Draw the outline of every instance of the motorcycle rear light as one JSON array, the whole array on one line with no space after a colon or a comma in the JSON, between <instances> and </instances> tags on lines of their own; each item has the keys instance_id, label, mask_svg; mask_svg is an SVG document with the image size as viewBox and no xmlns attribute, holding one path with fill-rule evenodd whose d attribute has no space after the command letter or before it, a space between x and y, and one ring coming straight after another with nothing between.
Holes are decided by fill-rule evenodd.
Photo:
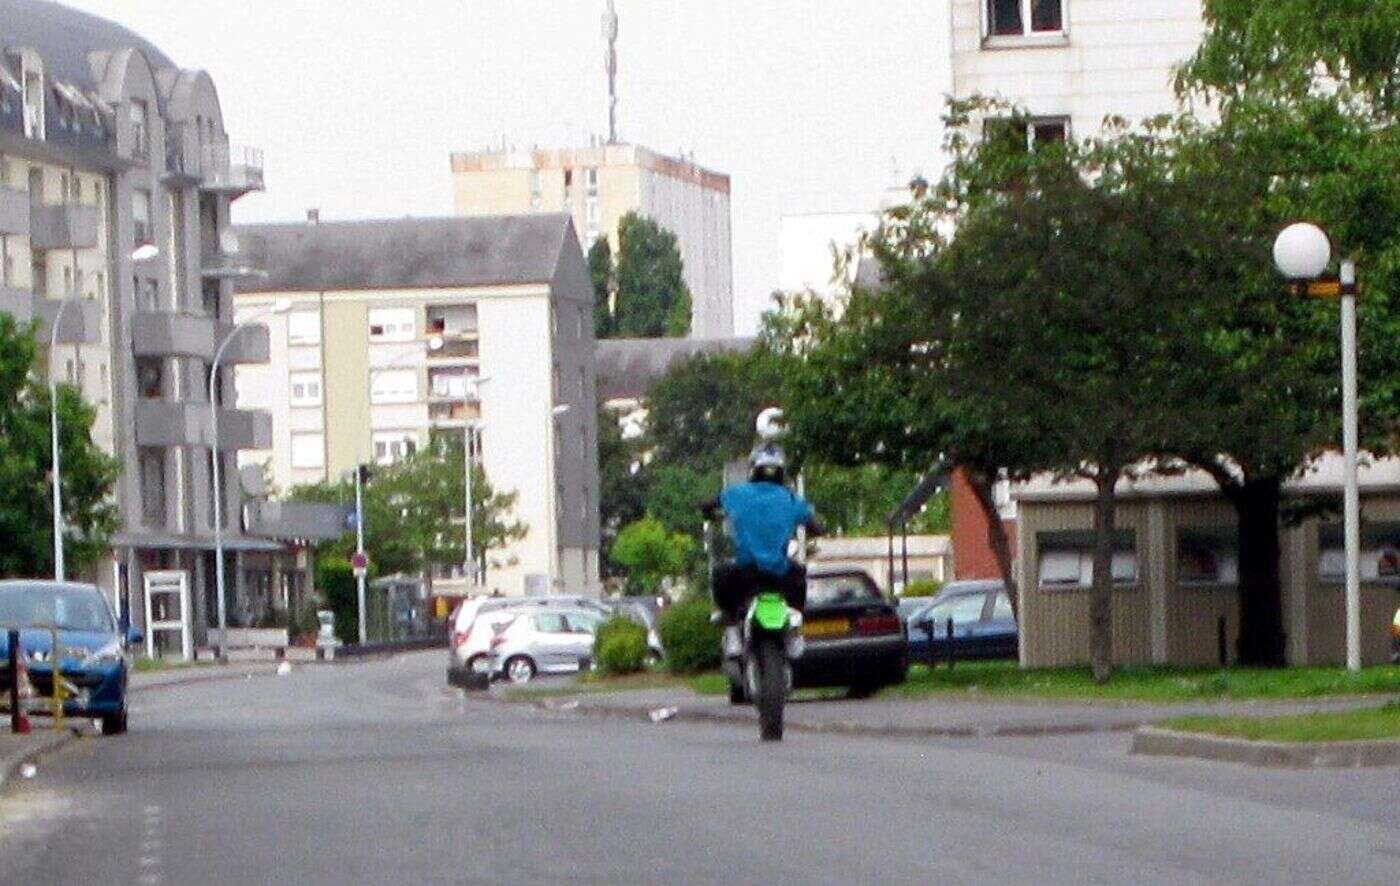
<instances>
[{"instance_id":1,"label":"motorcycle rear light","mask_svg":"<svg viewBox=\"0 0 1400 886\"><path fill-rule=\"evenodd\" d=\"M861 635L879 635L900 633L901 623L897 616L888 615L868 616L857 619L854 624L855 632Z\"/></svg>"}]
</instances>

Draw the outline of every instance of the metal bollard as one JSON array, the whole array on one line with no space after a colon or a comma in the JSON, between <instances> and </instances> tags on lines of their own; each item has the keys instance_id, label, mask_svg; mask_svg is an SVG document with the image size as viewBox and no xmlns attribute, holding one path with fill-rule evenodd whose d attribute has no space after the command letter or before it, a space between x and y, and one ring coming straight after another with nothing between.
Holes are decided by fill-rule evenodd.
<instances>
[{"instance_id":1,"label":"metal bollard","mask_svg":"<svg viewBox=\"0 0 1400 886\"><path fill-rule=\"evenodd\" d=\"M1219 616L1217 623L1217 647L1219 664L1222 668L1228 665L1227 621L1225 616Z\"/></svg>"},{"instance_id":2,"label":"metal bollard","mask_svg":"<svg viewBox=\"0 0 1400 886\"><path fill-rule=\"evenodd\" d=\"M16 733L24 732L23 715L20 704L19 688L20 672L20 631L11 629L7 632L8 646L8 663L9 685L8 690L10 709L11 732Z\"/></svg>"},{"instance_id":3,"label":"metal bollard","mask_svg":"<svg viewBox=\"0 0 1400 886\"><path fill-rule=\"evenodd\" d=\"M955 664L956 656L954 645L954 633L953 620L950 616L946 622L947 650L947 661L949 670L953 669Z\"/></svg>"},{"instance_id":4,"label":"metal bollard","mask_svg":"<svg viewBox=\"0 0 1400 886\"><path fill-rule=\"evenodd\" d=\"M51 675L51 691L52 721L53 731L58 732L63 730L65 690L61 668L62 658L62 650L57 628L51 628L51 653L50 657Z\"/></svg>"}]
</instances>

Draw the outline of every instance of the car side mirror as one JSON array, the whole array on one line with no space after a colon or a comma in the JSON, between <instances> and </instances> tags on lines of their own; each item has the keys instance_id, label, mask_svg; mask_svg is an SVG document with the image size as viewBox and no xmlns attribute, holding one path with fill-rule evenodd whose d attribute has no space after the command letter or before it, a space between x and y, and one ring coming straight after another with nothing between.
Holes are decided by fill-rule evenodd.
<instances>
[{"instance_id":1,"label":"car side mirror","mask_svg":"<svg viewBox=\"0 0 1400 886\"><path fill-rule=\"evenodd\" d=\"M125 634L126 643L129 647L139 645L144 639L142 632L138 629L134 627L128 627Z\"/></svg>"}]
</instances>

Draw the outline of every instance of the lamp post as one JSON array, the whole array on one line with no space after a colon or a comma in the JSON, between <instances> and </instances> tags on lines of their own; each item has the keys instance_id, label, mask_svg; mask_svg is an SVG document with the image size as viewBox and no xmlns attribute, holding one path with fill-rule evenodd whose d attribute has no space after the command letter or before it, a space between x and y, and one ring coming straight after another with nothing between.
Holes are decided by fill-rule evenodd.
<instances>
[{"instance_id":1,"label":"lamp post","mask_svg":"<svg viewBox=\"0 0 1400 886\"><path fill-rule=\"evenodd\" d=\"M60 582L65 580L64 523L62 509L61 474L61 463L58 410L58 383L54 363L54 356L58 343L59 331L64 313L71 303L67 298L60 302L54 318L50 338L49 363L49 384L51 415L53 542L54 580Z\"/></svg>"},{"instance_id":2,"label":"lamp post","mask_svg":"<svg viewBox=\"0 0 1400 886\"><path fill-rule=\"evenodd\" d=\"M561 404L553 407L549 416L546 440L548 467L547 479L548 485L548 500L550 504L549 529L550 585L553 592L555 582L559 581L560 564L559 559L558 528L559 516L558 512L557 487L555 456L557 433L556 420L569 412L571 408L569 404Z\"/></svg>"},{"instance_id":3,"label":"lamp post","mask_svg":"<svg viewBox=\"0 0 1400 886\"><path fill-rule=\"evenodd\" d=\"M219 445L219 413L221 404L217 402L218 374L220 362L227 347L248 327L274 315L285 313L290 309L290 300L279 300L269 309L258 313L236 324L221 341L212 359L208 375L208 398L210 417L210 440L212 469L215 551L216 593L219 630L218 661L227 661L227 608L225 590L225 570L223 540L223 523L224 517L221 472L221 451Z\"/></svg>"},{"instance_id":4,"label":"lamp post","mask_svg":"<svg viewBox=\"0 0 1400 886\"><path fill-rule=\"evenodd\" d=\"M1348 259L1341 260L1339 277L1333 281L1321 280L1332 259L1332 245L1326 232L1315 224L1300 222L1288 226L1277 236L1273 252L1276 266L1285 277L1305 287L1313 295L1335 295L1340 298L1343 428L1346 665L1349 671L1359 671L1361 666L1360 633L1360 522L1357 468L1358 454L1356 307L1357 284L1355 263Z\"/></svg>"},{"instance_id":5,"label":"lamp post","mask_svg":"<svg viewBox=\"0 0 1400 886\"><path fill-rule=\"evenodd\" d=\"M479 585L477 562L474 556L474 500L473 479L475 458L474 453L474 440L480 425L467 418L464 425L465 497L465 564L466 578L469 590ZM474 388L477 402L480 402L480 387L490 381L490 377L478 377L474 379L467 376L467 387ZM469 409L471 400L464 389L464 401Z\"/></svg>"}]
</instances>

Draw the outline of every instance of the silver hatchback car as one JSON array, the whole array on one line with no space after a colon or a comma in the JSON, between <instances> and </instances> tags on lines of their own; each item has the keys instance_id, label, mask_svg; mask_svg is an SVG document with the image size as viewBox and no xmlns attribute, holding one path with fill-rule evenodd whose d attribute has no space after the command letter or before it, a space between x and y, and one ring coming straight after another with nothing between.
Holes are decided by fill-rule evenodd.
<instances>
[{"instance_id":1,"label":"silver hatchback car","mask_svg":"<svg viewBox=\"0 0 1400 886\"><path fill-rule=\"evenodd\" d=\"M537 611L522 611L502 630L491 639L491 670L494 677L503 677L516 684L527 683L539 674L575 673L587 666L592 659L596 630L608 617L596 611L580 609L542 609Z\"/></svg>"}]
</instances>

